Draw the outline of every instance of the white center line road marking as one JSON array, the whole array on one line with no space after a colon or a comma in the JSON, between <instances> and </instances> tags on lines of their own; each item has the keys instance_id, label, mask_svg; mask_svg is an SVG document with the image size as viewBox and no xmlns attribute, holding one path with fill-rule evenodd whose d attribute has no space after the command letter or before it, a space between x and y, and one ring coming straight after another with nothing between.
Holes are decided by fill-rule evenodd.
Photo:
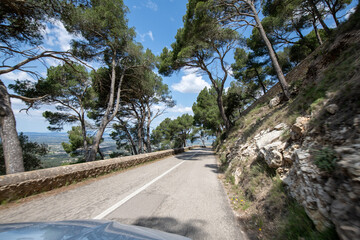
<instances>
[{"instance_id":1,"label":"white center line road marking","mask_svg":"<svg viewBox=\"0 0 360 240\"><path fill-rule=\"evenodd\" d=\"M102 219L128 201L147 188L151 185L156 182L169 173L185 162L184 160L173 167L154 179L126 197L107 209L106 210L95 217L92 219ZM194 157L197 153L194 153L190 158Z\"/></svg>"}]
</instances>

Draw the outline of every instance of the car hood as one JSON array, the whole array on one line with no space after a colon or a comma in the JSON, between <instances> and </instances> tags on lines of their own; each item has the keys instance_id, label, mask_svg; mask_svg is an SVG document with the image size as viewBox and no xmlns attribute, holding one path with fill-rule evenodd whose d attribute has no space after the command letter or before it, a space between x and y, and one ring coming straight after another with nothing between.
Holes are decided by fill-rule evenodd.
<instances>
[{"instance_id":1,"label":"car hood","mask_svg":"<svg viewBox=\"0 0 360 240\"><path fill-rule=\"evenodd\" d=\"M122 239L131 240L145 239L160 240L185 240L189 238L152 229L141 227L121 224L113 221L93 220L75 220L73 221L45 222L32 222L16 223L0 224L0 239L23 239L30 240L34 239L39 240L91 240L95 239L112 240L124 240Z\"/></svg>"}]
</instances>

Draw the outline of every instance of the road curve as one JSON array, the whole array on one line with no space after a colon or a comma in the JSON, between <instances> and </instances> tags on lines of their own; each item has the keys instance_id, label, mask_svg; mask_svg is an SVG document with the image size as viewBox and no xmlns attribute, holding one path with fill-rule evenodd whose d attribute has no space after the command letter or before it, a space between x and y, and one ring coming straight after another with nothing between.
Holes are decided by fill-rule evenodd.
<instances>
[{"instance_id":1,"label":"road curve","mask_svg":"<svg viewBox=\"0 0 360 240\"><path fill-rule=\"evenodd\" d=\"M217 176L216 158L210 149L203 149L199 148L136 168L128 170L112 176L53 195L34 199L21 204L16 204L11 207L0 209L0 223L22 222L29 221L50 221L88 219L101 219L118 221L119 223L138 225L185 236L194 239L247 239L237 222L230 207L225 193Z\"/></svg>"}]
</instances>

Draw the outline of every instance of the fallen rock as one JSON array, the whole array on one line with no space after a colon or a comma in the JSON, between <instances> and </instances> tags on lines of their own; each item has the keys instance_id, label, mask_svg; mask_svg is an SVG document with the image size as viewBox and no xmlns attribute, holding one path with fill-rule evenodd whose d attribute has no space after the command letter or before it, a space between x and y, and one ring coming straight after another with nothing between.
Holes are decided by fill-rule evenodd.
<instances>
[{"instance_id":1,"label":"fallen rock","mask_svg":"<svg viewBox=\"0 0 360 240\"><path fill-rule=\"evenodd\" d=\"M274 97L273 99L271 99L269 103L269 107L272 108L280 104L281 100L280 96L278 96Z\"/></svg>"},{"instance_id":2,"label":"fallen rock","mask_svg":"<svg viewBox=\"0 0 360 240\"><path fill-rule=\"evenodd\" d=\"M278 147L283 144L281 141L277 141L277 142L272 143L265 146L260 149L260 152L265 161L269 167L273 168L277 168L283 165L283 158L282 154L278 151Z\"/></svg>"},{"instance_id":3,"label":"fallen rock","mask_svg":"<svg viewBox=\"0 0 360 240\"><path fill-rule=\"evenodd\" d=\"M331 104L327 106L326 105L325 109L328 113L333 114L335 114L339 109L339 107L335 104Z\"/></svg>"},{"instance_id":4,"label":"fallen rock","mask_svg":"<svg viewBox=\"0 0 360 240\"><path fill-rule=\"evenodd\" d=\"M294 140L296 140L302 137L302 136L305 132L307 130L310 119L309 117L299 117L296 119L296 123L291 127L291 138Z\"/></svg>"},{"instance_id":5,"label":"fallen rock","mask_svg":"<svg viewBox=\"0 0 360 240\"><path fill-rule=\"evenodd\" d=\"M233 174L235 180L234 184L237 185L238 185L240 181L240 177L242 173L242 169L239 167L238 167Z\"/></svg>"}]
</instances>

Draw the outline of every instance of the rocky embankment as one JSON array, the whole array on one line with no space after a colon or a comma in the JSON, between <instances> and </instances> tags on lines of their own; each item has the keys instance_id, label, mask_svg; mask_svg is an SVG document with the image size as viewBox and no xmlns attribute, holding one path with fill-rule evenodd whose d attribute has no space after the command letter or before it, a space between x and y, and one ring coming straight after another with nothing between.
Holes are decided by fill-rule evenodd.
<instances>
[{"instance_id":1,"label":"rocky embankment","mask_svg":"<svg viewBox=\"0 0 360 240\"><path fill-rule=\"evenodd\" d=\"M300 70L306 74L301 76L297 75L293 81L301 80L299 91L294 99L286 103L281 103L279 98L268 99L266 103L251 111L241 118L242 124L218 148L218 152L229 166L226 174L232 176L234 186L241 186L242 177L251 167L254 162L260 160L266 163L269 168L274 169L282 181L287 193L303 207L319 232L334 226L338 235L342 239L360 239L360 57L358 41L360 35L360 31L356 30L338 36L329 44L316 52L307 59L306 69Z\"/></svg>"},{"instance_id":2,"label":"rocky embankment","mask_svg":"<svg viewBox=\"0 0 360 240\"><path fill-rule=\"evenodd\" d=\"M229 159L237 158L238 160L249 161L259 158L263 159L269 167L274 168L287 188L290 195L299 203L304 207L307 214L313 221L316 227L319 231L323 231L334 224L341 239L357 239L360 235L360 123L360 114L353 119L353 127L350 129L343 129L339 131L332 131L325 133L336 138L343 135L345 131L355 131L357 136L353 139L350 139L342 144L335 147L336 165L336 169L331 174L327 171L320 168L314 163L314 158L316 151L321 151L322 144L312 133L307 131L310 119L309 117L298 117L295 124L291 126L281 123L272 128L264 130L259 133L252 139L244 143L239 139L235 144L238 148L234 148L227 154ZM238 184L243 170L239 167L229 167L233 169L232 173L235 179L235 184ZM290 138L285 140L283 136L290 133Z\"/></svg>"}]
</instances>

